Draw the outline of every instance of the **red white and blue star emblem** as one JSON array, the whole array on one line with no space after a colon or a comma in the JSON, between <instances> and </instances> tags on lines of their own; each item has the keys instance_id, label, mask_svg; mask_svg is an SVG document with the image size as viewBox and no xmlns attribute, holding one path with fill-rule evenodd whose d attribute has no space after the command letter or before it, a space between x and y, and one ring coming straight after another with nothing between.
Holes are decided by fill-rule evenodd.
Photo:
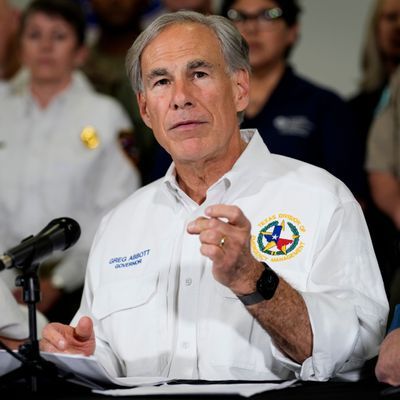
<instances>
[{"instance_id":1,"label":"red white and blue star emblem","mask_svg":"<svg viewBox=\"0 0 400 400\"><path fill-rule=\"evenodd\" d=\"M304 246L302 236L305 232L305 228L299 219L289 214L283 213L277 213L263 220L257 225L261 228L256 236L252 237L252 248L255 255L262 259L274 261L282 261L287 260L298 254Z\"/></svg>"}]
</instances>

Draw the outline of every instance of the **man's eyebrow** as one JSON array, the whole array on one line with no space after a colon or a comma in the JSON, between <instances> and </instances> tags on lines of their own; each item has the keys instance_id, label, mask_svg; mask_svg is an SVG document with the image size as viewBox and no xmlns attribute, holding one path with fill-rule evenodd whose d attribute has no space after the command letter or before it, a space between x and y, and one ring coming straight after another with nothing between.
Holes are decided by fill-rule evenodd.
<instances>
[{"instance_id":1,"label":"man's eyebrow","mask_svg":"<svg viewBox=\"0 0 400 400\"><path fill-rule=\"evenodd\" d=\"M149 80L151 80L161 76L165 76L168 75L168 72L166 68L156 68L152 70L146 75L146 79Z\"/></svg>"},{"instance_id":2,"label":"man's eyebrow","mask_svg":"<svg viewBox=\"0 0 400 400\"><path fill-rule=\"evenodd\" d=\"M203 59L197 59L189 62L187 66L188 69L195 69L200 67L204 67L209 69L213 69L213 64Z\"/></svg>"},{"instance_id":3,"label":"man's eyebrow","mask_svg":"<svg viewBox=\"0 0 400 400\"><path fill-rule=\"evenodd\" d=\"M195 60L189 61L187 64L187 68L188 70L192 70L201 67L211 69L213 69L213 64L202 59L197 59ZM154 79L162 76L166 76L170 75L170 74L167 69L168 68L164 68L160 67L161 68L156 68L151 70L146 76L146 80L150 81Z\"/></svg>"}]
</instances>

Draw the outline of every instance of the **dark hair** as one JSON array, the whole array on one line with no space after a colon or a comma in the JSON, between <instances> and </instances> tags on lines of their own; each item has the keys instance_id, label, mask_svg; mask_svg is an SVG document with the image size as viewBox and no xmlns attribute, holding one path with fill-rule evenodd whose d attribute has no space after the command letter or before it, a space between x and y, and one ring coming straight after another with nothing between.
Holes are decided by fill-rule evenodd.
<instances>
[{"instance_id":1,"label":"dark hair","mask_svg":"<svg viewBox=\"0 0 400 400\"><path fill-rule=\"evenodd\" d=\"M282 11L282 18L286 23L289 27L295 25L302 10L297 1L298 0L273 0ZM232 5L237 0L223 0L221 8L221 15L226 16L228 11L232 6Z\"/></svg>"},{"instance_id":2,"label":"dark hair","mask_svg":"<svg viewBox=\"0 0 400 400\"><path fill-rule=\"evenodd\" d=\"M83 11L75 0L33 0L26 8L23 12L21 23L21 31L23 31L25 27L27 18L33 14L39 12L43 13L49 16L54 16L59 17L66 21L73 29L76 35L78 44L79 46L84 45L86 29L86 23Z\"/></svg>"}]
</instances>

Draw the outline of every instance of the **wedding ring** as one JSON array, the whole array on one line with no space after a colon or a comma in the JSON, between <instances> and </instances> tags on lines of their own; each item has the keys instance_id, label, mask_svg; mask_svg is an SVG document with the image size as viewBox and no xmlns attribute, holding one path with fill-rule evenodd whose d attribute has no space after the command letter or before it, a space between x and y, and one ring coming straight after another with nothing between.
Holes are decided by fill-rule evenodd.
<instances>
[{"instance_id":1,"label":"wedding ring","mask_svg":"<svg viewBox=\"0 0 400 400\"><path fill-rule=\"evenodd\" d=\"M224 245L226 241L226 239L224 235L220 240L219 242L219 246L221 249Z\"/></svg>"}]
</instances>

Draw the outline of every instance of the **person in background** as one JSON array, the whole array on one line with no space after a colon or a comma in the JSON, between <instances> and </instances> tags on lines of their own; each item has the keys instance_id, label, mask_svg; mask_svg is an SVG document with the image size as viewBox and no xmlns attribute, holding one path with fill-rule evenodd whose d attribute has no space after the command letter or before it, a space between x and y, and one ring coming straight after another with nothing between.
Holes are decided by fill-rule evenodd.
<instances>
[{"instance_id":1,"label":"person in background","mask_svg":"<svg viewBox=\"0 0 400 400\"><path fill-rule=\"evenodd\" d=\"M359 379L364 361L376 355L385 330L388 306L381 277L360 205L342 182L322 169L294 159L270 153L256 129L239 130L240 119L249 102L250 70L247 44L235 27L224 17L187 11L163 14L140 34L128 52L127 66L143 119L174 161L164 177L138 190L103 218L92 247L81 306L70 325L50 324L43 330L42 350L94 355L112 376L156 376L187 379L236 380L300 379L325 381L331 378Z\"/></svg>"},{"instance_id":2,"label":"person in background","mask_svg":"<svg viewBox=\"0 0 400 400\"><path fill-rule=\"evenodd\" d=\"M11 292L0 277L0 341L12 349L17 349L19 345L23 343L29 337L29 332L28 319L16 301Z\"/></svg>"},{"instance_id":3,"label":"person in background","mask_svg":"<svg viewBox=\"0 0 400 400\"><path fill-rule=\"evenodd\" d=\"M85 24L81 9L70 0L37 0L30 3L22 15L20 40L22 63L29 73L29 82L0 100L0 184L7 188L0 197L0 245L3 251L13 247L30 234L36 234L53 218L70 217L77 220L81 227L81 238L74 247L51 257L40 265L42 301L37 306L50 320L56 319L69 322L80 302L87 258L94 233L102 216L118 202L140 186L139 174L122 153L117 141L118 132L131 128L129 118L119 104L114 99L98 94L85 82L77 80L73 71L83 62L86 52L84 45ZM1 272L11 288L14 284L12 274L6 275L10 270Z\"/></svg>"},{"instance_id":4,"label":"person in background","mask_svg":"<svg viewBox=\"0 0 400 400\"><path fill-rule=\"evenodd\" d=\"M392 320L386 336L381 344L377 361L375 367L375 374L378 381L394 386L400 386L400 304L398 304L394 307L394 311Z\"/></svg>"},{"instance_id":5,"label":"person in background","mask_svg":"<svg viewBox=\"0 0 400 400\"><path fill-rule=\"evenodd\" d=\"M29 321L28 308L17 303L12 293L0 276L0 341L5 345L12 349L16 349L28 339L29 335ZM40 311L36 311L37 336L40 340L42 330L49 322L45 316Z\"/></svg>"},{"instance_id":6,"label":"person in background","mask_svg":"<svg viewBox=\"0 0 400 400\"><path fill-rule=\"evenodd\" d=\"M355 120L355 128L362 147L362 162L365 166L368 138L373 120L381 109L387 104L389 96L388 84L394 72L400 63L400 0L375 0L370 11L370 16L366 26L364 41L361 56L361 77L358 91L348 100ZM392 221L376 204L367 185L366 195L364 201L364 211L388 294L395 274L400 264L399 252L397 248L397 231ZM364 180L368 183L368 173L364 169Z\"/></svg>"},{"instance_id":7,"label":"person in background","mask_svg":"<svg viewBox=\"0 0 400 400\"><path fill-rule=\"evenodd\" d=\"M397 230L400 230L400 127L399 123L400 119L400 67L393 76L391 80L390 91L390 98L387 104L376 116L372 124L368 142L366 167L369 173L369 177L373 199L378 206L392 221Z\"/></svg>"},{"instance_id":8,"label":"person in background","mask_svg":"<svg viewBox=\"0 0 400 400\"><path fill-rule=\"evenodd\" d=\"M400 304L400 122L400 66L392 76L389 87L389 99L387 103L374 118L368 138L367 147L366 168L368 174L373 202L390 223L391 229L386 229L379 232L382 237L381 241L386 242L386 251L393 253L392 267L393 275L389 288L389 298L392 311L396 304Z\"/></svg>"},{"instance_id":9,"label":"person in background","mask_svg":"<svg viewBox=\"0 0 400 400\"><path fill-rule=\"evenodd\" d=\"M218 12L217 8L212 0L159 0L157 5L151 10L142 17L142 27L144 28L148 26L151 22L159 16L165 13L178 11L183 10L189 10L198 12L202 13L206 15L216 13Z\"/></svg>"},{"instance_id":10,"label":"person in background","mask_svg":"<svg viewBox=\"0 0 400 400\"><path fill-rule=\"evenodd\" d=\"M180 10L189 10L199 12L206 15L213 13L212 0L162 0L160 1L164 8L164 12L176 12Z\"/></svg>"},{"instance_id":11,"label":"person in background","mask_svg":"<svg viewBox=\"0 0 400 400\"><path fill-rule=\"evenodd\" d=\"M19 10L11 5L7 0L0 0L0 96L9 90L9 82L17 73L20 67L20 63L18 53L18 40L19 18Z\"/></svg>"},{"instance_id":12,"label":"person in background","mask_svg":"<svg viewBox=\"0 0 400 400\"><path fill-rule=\"evenodd\" d=\"M356 127L364 146L366 145L367 137L371 124L380 102L384 103L387 99L387 92L385 91L391 75L396 69L400 62L400 1L396 0L375 0L370 11L370 16L366 28L364 38L364 42L361 54L361 76L358 92L350 98L349 102L356 117Z\"/></svg>"},{"instance_id":13,"label":"person in background","mask_svg":"<svg viewBox=\"0 0 400 400\"><path fill-rule=\"evenodd\" d=\"M249 107L246 108L242 128L256 127L271 152L288 156L322 167L344 182L361 202L365 189L363 179L360 149L353 128L351 114L346 102L334 92L298 75L290 63L290 56L298 40L300 33L299 16L302 10L296 0L227 0L222 4L222 15L227 16L236 26L249 44L250 52L250 61L252 69Z\"/></svg>"},{"instance_id":14,"label":"person in background","mask_svg":"<svg viewBox=\"0 0 400 400\"><path fill-rule=\"evenodd\" d=\"M375 367L375 373L378 381L389 384L393 386L400 386L400 327L388 333L382 343L380 349L377 363Z\"/></svg>"},{"instance_id":15,"label":"person in background","mask_svg":"<svg viewBox=\"0 0 400 400\"><path fill-rule=\"evenodd\" d=\"M113 97L122 104L129 116L133 125L133 129L122 131L119 137L120 143L129 159L140 171L143 183L148 183L147 172L151 166L151 152L154 140L151 132L145 125L140 117L135 97L132 91L131 86L126 74L125 63L125 55L131 43L141 31L141 16L147 5L148 1L138 0L90 0L90 7L96 21L98 36L94 43L90 46L88 57L81 69L89 79L95 89L99 92Z\"/></svg>"},{"instance_id":16,"label":"person in background","mask_svg":"<svg viewBox=\"0 0 400 400\"><path fill-rule=\"evenodd\" d=\"M82 68L94 86L98 91L112 96L120 100L127 112L131 114L131 98L124 97L125 92L120 92L130 85L126 83L127 79L124 61L126 52L132 42L138 35L141 31L140 21L140 17L146 5L146 1L132 0L116 0L112 1L104 0L90 0L90 6L96 22L97 30L97 38L89 50L89 55Z\"/></svg>"}]
</instances>

